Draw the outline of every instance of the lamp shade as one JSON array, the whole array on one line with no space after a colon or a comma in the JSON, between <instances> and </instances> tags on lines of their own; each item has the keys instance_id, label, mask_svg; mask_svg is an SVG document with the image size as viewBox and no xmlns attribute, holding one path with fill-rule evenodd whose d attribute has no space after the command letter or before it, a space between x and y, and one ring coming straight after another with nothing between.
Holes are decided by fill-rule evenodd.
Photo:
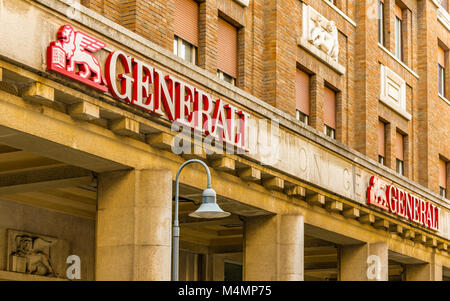
<instances>
[{"instance_id":1,"label":"lamp shade","mask_svg":"<svg viewBox=\"0 0 450 301\"><path fill-rule=\"evenodd\" d=\"M196 211L189 214L189 216L197 218L222 218L230 216L230 213L224 211L220 208L216 202L216 194L214 190L210 188L208 188L203 191L202 196L202 203L200 207Z\"/></svg>"}]
</instances>

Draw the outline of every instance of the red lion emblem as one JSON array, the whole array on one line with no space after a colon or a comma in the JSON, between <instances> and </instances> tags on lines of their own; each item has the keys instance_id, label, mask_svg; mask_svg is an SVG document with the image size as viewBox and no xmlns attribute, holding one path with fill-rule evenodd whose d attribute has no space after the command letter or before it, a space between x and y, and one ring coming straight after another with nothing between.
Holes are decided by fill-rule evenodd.
<instances>
[{"instance_id":1,"label":"red lion emblem","mask_svg":"<svg viewBox=\"0 0 450 301\"><path fill-rule=\"evenodd\" d=\"M64 25L59 30L57 34L57 41L52 42L47 49L47 69L54 71L75 79L99 90L106 92L107 88L104 84L101 67L97 58L91 54L104 48L106 44L79 31L75 31L71 25ZM77 73L76 66L79 70Z\"/></svg>"}]
</instances>

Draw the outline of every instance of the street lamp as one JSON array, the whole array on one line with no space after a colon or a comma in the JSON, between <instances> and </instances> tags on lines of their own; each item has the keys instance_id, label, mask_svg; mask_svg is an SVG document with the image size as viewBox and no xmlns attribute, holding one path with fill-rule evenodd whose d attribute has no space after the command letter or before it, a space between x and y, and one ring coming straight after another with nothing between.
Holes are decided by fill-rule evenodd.
<instances>
[{"instance_id":1,"label":"street lamp","mask_svg":"<svg viewBox=\"0 0 450 301\"><path fill-rule=\"evenodd\" d=\"M196 211L189 214L189 216L199 218L223 218L228 216L231 214L222 210L216 202L216 192L211 187L211 177L209 168L203 161L196 159L192 159L183 163L180 167L176 175L175 206L175 212L173 230L173 266L172 275L173 281L178 281L179 263L179 239L180 233L178 216L179 198L179 177L182 170L186 165L193 163L199 163L204 167L207 173L207 188L202 193L202 204Z\"/></svg>"}]
</instances>

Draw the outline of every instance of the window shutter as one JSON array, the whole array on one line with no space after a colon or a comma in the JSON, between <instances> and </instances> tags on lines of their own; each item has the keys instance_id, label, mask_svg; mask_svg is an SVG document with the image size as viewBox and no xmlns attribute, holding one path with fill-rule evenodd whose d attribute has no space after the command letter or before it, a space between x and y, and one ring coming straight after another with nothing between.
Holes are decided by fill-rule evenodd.
<instances>
[{"instance_id":1,"label":"window shutter","mask_svg":"<svg viewBox=\"0 0 450 301\"><path fill-rule=\"evenodd\" d=\"M439 186L443 188L446 188L447 186L447 177L446 166L446 162L441 159L439 159Z\"/></svg>"},{"instance_id":2,"label":"window shutter","mask_svg":"<svg viewBox=\"0 0 450 301\"><path fill-rule=\"evenodd\" d=\"M385 157L385 125L383 122L379 121L378 126L378 153L383 157Z\"/></svg>"},{"instance_id":3,"label":"window shutter","mask_svg":"<svg viewBox=\"0 0 450 301\"><path fill-rule=\"evenodd\" d=\"M198 20L199 8L197 2L190 0L175 0L174 26L174 33L181 38L186 41L198 47Z\"/></svg>"},{"instance_id":4,"label":"window shutter","mask_svg":"<svg viewBox=\"0 0 450 301\"><path fill-rule=\"evenodd\" d=\"M402 161L404 160L404 156L403 141L403 135L397 132L396 135L396 144L395 142L396 149L395 147L396 154L396 158Z\"/></svg>"},{"instance_id":5,"label":"window shutter","mask_svg":"<svg viewBox=\"0 0 450 301\"><path fill-rule=\"evenodd\" d=\"M395 5L395 15L398 19L402 20L402 10L399 6Z\"/></svg>"},{"instance_id":6,"label":"window shutter","mask_svg":"<svg viewBox=\"0 0 450 301\"><path fill-rule=\"evenodd\" d=\"M307 115L310 115L310 79L308 74L298 69L297 68L296 77L296 109Z\"/></svg>"},{"instance_id":7,"label":"window shutter","mask_svg":"<svg viewBox=\"0 0 450 301\"><path fill-rule=\"evenodd\" d=\"M234 26L220 18L218 20L218 69L233 77L233 78L237 78L237 30Z\"/></svg>"},{"instance_id":8,"label":"window shutter","mask_svg":"<svg viewBox=\"0 0 450 301\"><path fill-rule=\"evenodd\" d=\"M328 126L334 129L335 129L335 119L336 121L335 112L335 106L336 108L335 98L336 94L335 91L325 87L324 90L324 123Z\"/></svg>"},{"instance_id":9,"label":"window shutter","mask_svg":"<svg viewBox=\"0 0 450 301\"><path fill-rule=\"evenodd\" d=\"M443 67L445 68L445 51L440 47L438 47L438 64L439 64Z\"/></svg>"}]
</instances>

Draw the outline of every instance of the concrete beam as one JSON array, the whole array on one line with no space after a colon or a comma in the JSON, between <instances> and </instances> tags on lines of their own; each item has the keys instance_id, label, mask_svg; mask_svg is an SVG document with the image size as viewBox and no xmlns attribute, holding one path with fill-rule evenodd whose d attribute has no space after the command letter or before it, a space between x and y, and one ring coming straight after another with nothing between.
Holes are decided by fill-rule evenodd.
<instances>
[{"instance_id":1,"label":"concrete beam","mask_svg":"<svg viewBox=\"0 0 450 301\"><path fill-rule=\"evenodd\" d=\"M327 204L326 205L326 210L333 212L339 212L343 210L343 203L338 201L332 201Z\"/></svg>"},{"instance_id":2,"label":"concrete beam","mask_svg":"<svg viewBox=\"0 0 450 301\"><path fill-rule=\"evenodd\" d=\"M11 174L0 175L0 194L8 194L21 193L33 191L40 191L46 189L51 189L70 186L88 184L92 182L92 173L86 169L70 166L54 166L46 168L30 171L24 171Z\"/></svg>"},{"instance_id":3,"label":"concrete beam","mask_svg":"<svg viewBox=\"0 0 450 301\"><path fill-rule=\"evenodd\" d=\"M372 225L376 228L379 229L385 229L383 230L389 229L389 221L388 221L384 219L382 219L375 221L376 222Z\"/></svg>"},{"instance_id":4,"label":"concrete beam","mask_svg":"<svg viewBox=\"0 0 450 301\"><path fill-rule=\"evenodd\" d=\"M356 208L353 207L343 211L343 216L349 218L353 218L355 219L360 217L360 210Z\"/></svg>"},{"instance_id":5,"label":"concrete beam","mask_svg":"<svg viewBox=\"0 0 450 301\"><path fill-rule=\"evenodd\" d=\"M263 181L263 185L266 189L271 190L282 191L284 188L284 180L278 177L271 177L273 178L268 178L264 180Z\"/></svg>"},{"instance_id":6,"label":"concrete beam","mask_svg":"<svg viewBox=\"0 0 450 301\"><path fill-rule=\"evenodd\" d=\"M242 180L247 181L257 182L257 181L261 180L261 171L255 168L251 167L247 167L239 171L238 175Z\"/></svg>"},{"instance_id":7,"label":"concrete beam","mask_svg":"<svg viewBox=\"0 0 450 301\"><path fill-rule=\"evenodd\" d=\"M415 238L415 234L414 230L410 229L406 229L408 230L404 231L404 237L405 239L409 239L413 240Z\"/></svg>"},{"instance_id":8,"label":"concrete beam","mask_svg":"<svg viewBox=\"0 0 450 301\"><path fill-rule=\"evenodd\" d=\"M25 100L40 103L50 103L54 102L54 89L41 83L37 82L35 82L23 91L22 96Z\"/></svg>"},{"instance_id":9,"label":"concrete beam","mask_svg":"<svg viewBox=\"0 0 450 301\"><path fill-rule=\"evenodd\" d=\"M110 125L110 129L116 134L124 136L134 136L138 134L139 134L139 124L137 121L124 117L126 118L121 118L113 120L111 120Z\"/></svg>"},{"instance_id":10,"label":"concrete beam","mask_svg":"<svg viewBox=\"0 0 450 301\"><path fill-rule=\"evenodd\" d=\"M360 217L359 219L360 223L365 224L371 224L375 223L375 217L374 215L370 213Z\"/></svg>"},{"instance_id":11,"label":"concrete beam","mask_svg":"<svg viewBox=\"0 0 450 301\"><path fill-rule=\"evenodd\" d=\"M232 159L228 157L225 157L218 159L211 162L212 167L216 169L217 170L225 172L230 172L230 173L234 172L235 168L235 161Z\"/></svg>"},{"instance_id":12,"label":"concrete beam","mask_svg":"<svg viewBox=\"0 0 450 301\"><path fill-rule=\"evenodd\" d=\"M319 206L325 205L325 196L320 194L314 194L307 197L306 200L309 204Z\"/></svg>"},{"instance_id":13,"label":"concrete beam","mask_svg":"<svg viewBox=\"0 0 450 301\"><path fill-rule=\"evenodd\" d=\"M401 235L402 235L404 230L403 226L397 224L393 224L389 226L389 232L394 233Z\"/></svg>"},{"instance_id":14,"label":"concrete beam","mask_svg":"<svg viewBox=\"0 0 450 301\"><path fill-rule=\"evenodd\" d=\"M291 187L286 190L286 194L291 197L299 198L300 199L304 199L306 196L306 190L304 187L297 185Z\"/></svg>"},{"instance_id":15,"label":"concrete beam","mask_svg":"<svg viewBox=\"0 0 450 301\"><path fill-rule=\"evenodd\" d=\"M448 245L445 243L441 241L439 242L438 242L437 246L438 250L443 251L447 251L448 249Z\"/></svg>"},{"instance_id":16,"label":"concrete beam","mask_svg":"<svg viewBox=\"0 0 450 301\"><path fill-rule=\"evenodd\" d=\"M435 238L427 237L427 239L425 245L428 247L436 248L437 246L437 240Z\"/></svg>"},{"instance_id":17,"label":"concrete beam","mask_svg":"<svg viewBox=\"0 0 450 301\"><path fill-rule=\"evenodd\" d=\"M427 238L424 234L420 233L416 233L416 234L413 240L417 243L424 244L426 243Z\"/></svg>"},{"instance_id":18,"label":"concrete beam","mask_svg":"<svg viewBox=\"0 0 450 301\"><path fill-rule=\"evenodd\" d=\"M167 133L163 132L160 133L148 135L146 140L148 144L156 148L166 150L171 150L173 143L174 137L171 135Z\"/></svg>"},{"instance_id":19,"label":"concrete beam","mask_svg":"<svg viewBox=\"0 0 450 301\"><path fill-rule=\"evenodd\" d=\"M100 114L100 110L98 106L95 105L85 101L82 102L70 105L68 109L68 112L72 118L79 120L83 120L88 121L92 120L99 119Z\"/></svg>"}]
</instances>

